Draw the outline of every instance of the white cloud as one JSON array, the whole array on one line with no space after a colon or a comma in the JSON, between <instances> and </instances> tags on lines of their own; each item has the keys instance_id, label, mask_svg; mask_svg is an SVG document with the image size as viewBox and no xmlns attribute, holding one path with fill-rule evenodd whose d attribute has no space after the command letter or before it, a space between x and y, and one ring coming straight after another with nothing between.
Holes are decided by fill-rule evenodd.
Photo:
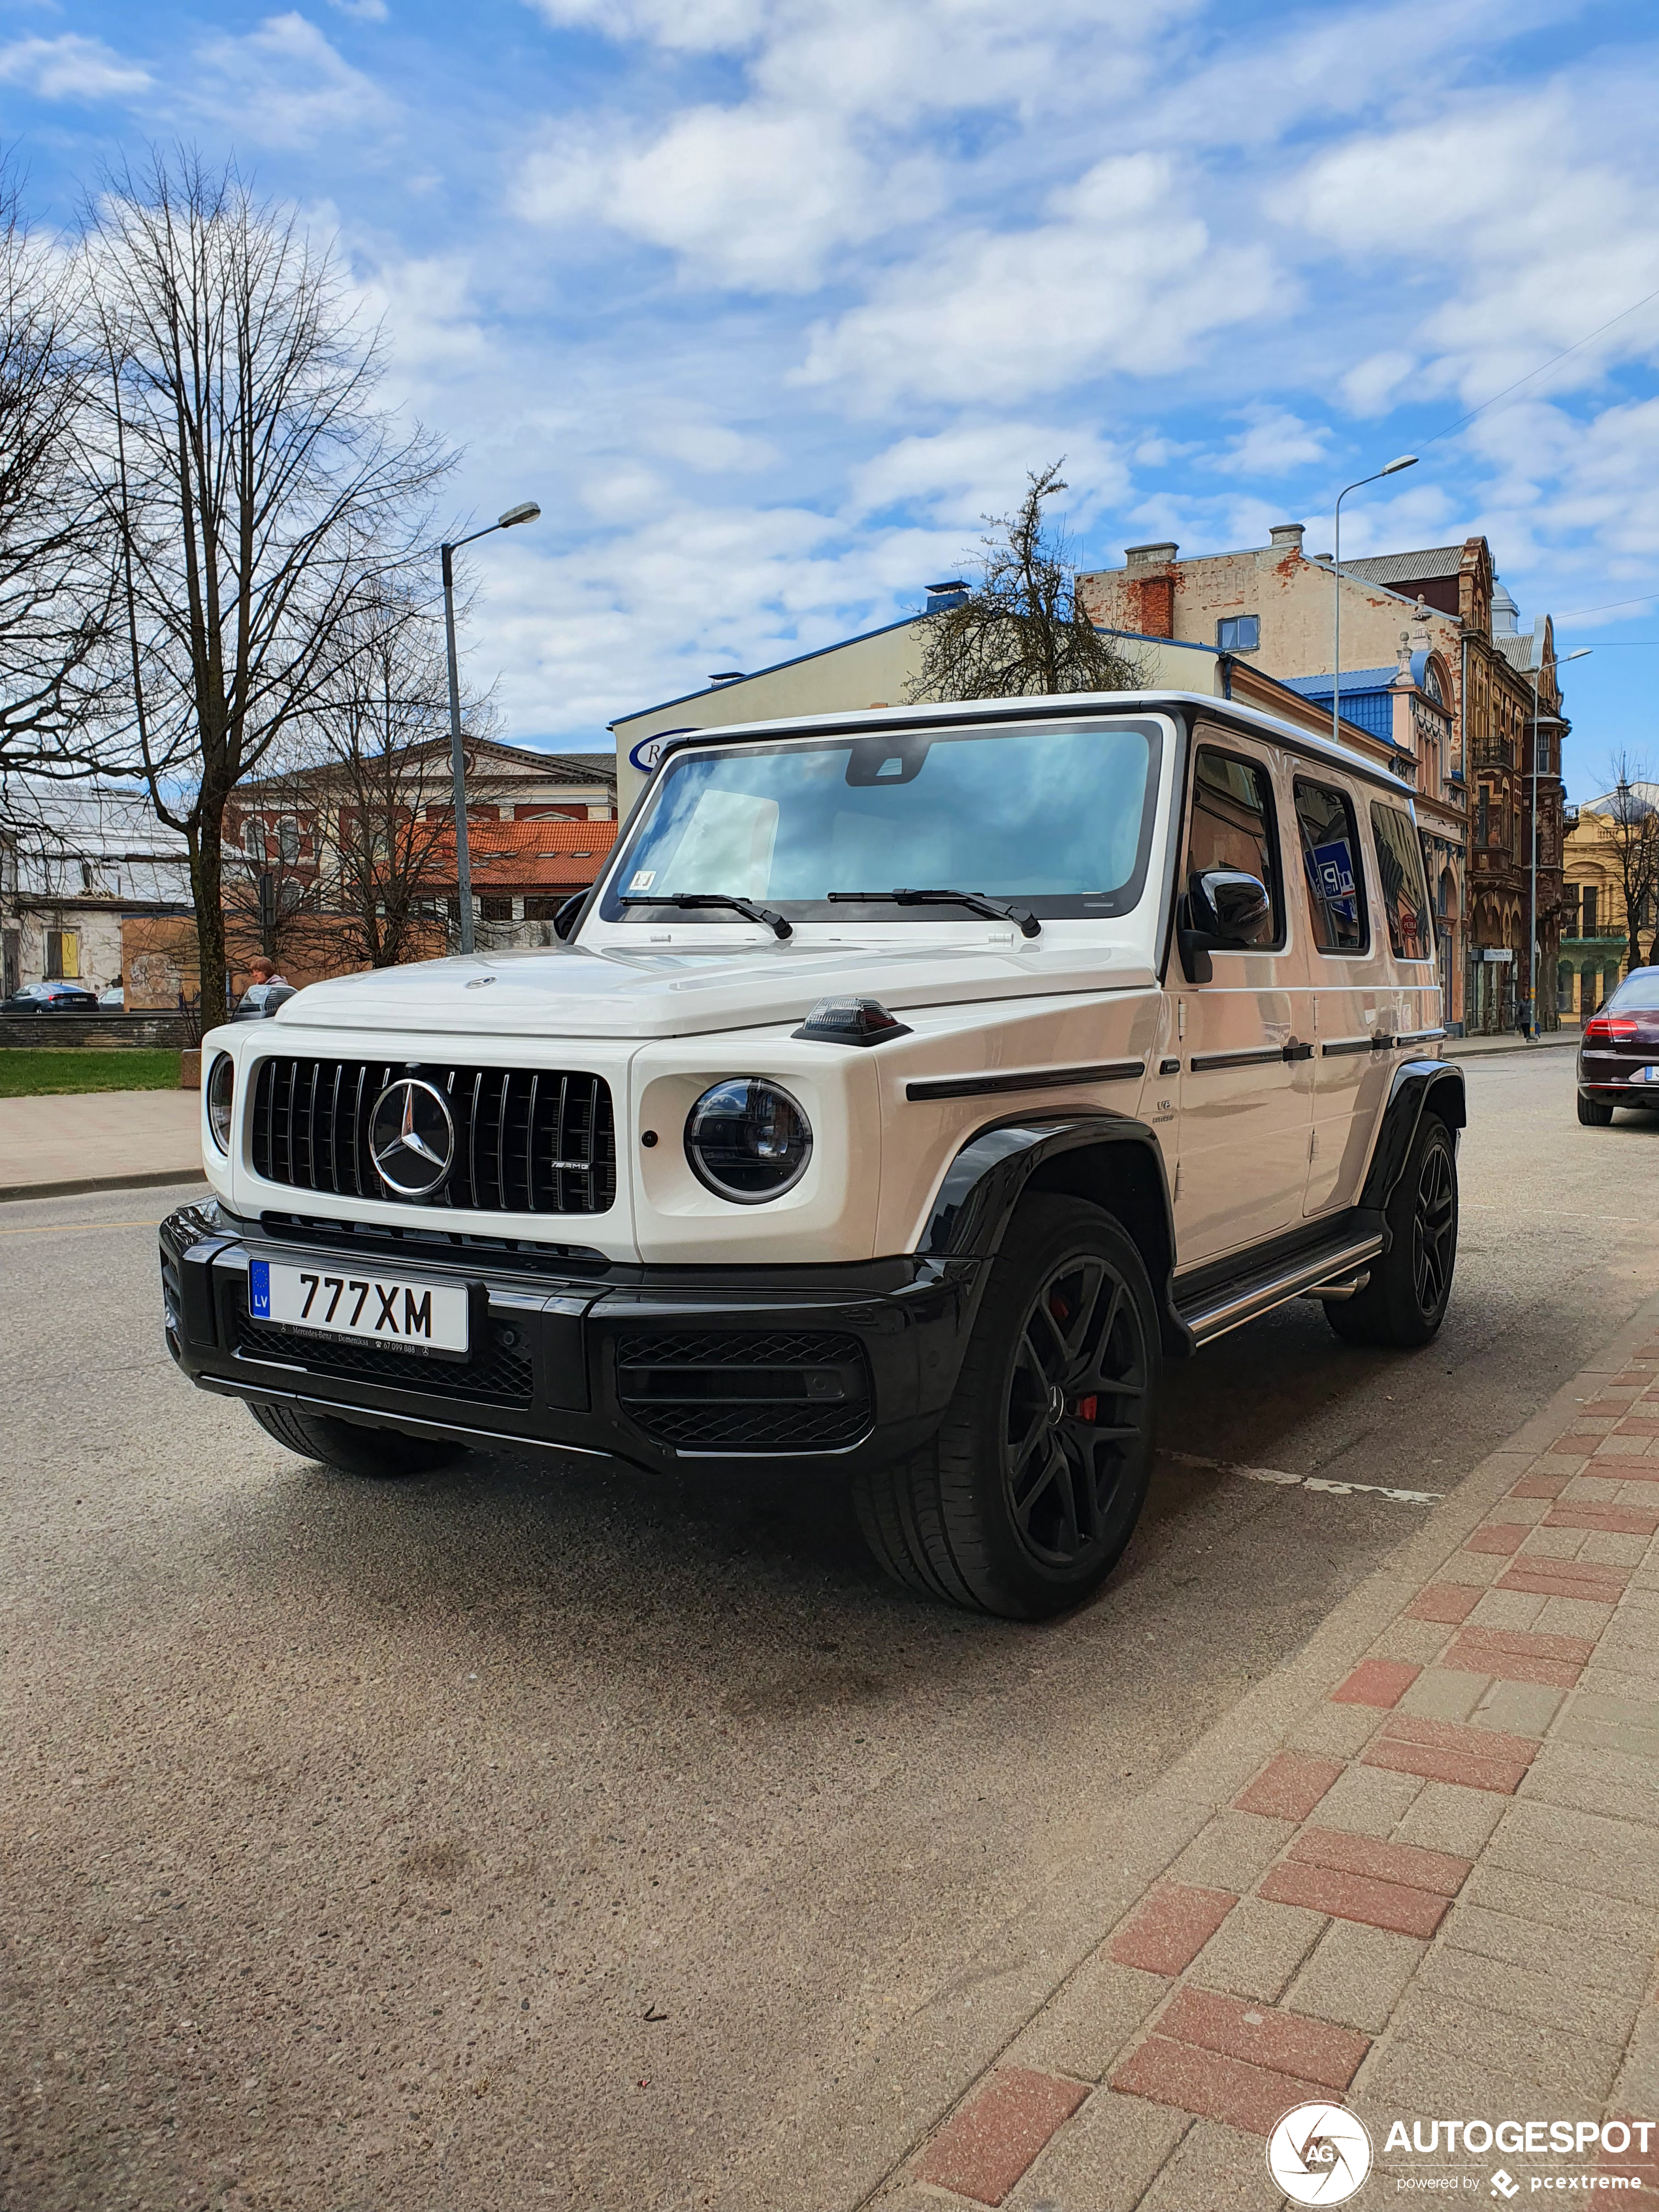
<instances>
[{"instance_id":1,"label":"white cloud","mask_svg":"<svg viewBox=\"0 0 1659 2212\"><path fill-rule=\"evenodd\" d=\"M647 40L672 49L705 52L742 47L760 36L768 14L767 0L533 0L538 12L554 26L589 29L616 40Z\"/></svg>"},{"instance_id":2,"label":"white cloud","mask_svg":"<svg viewBox=\"0 0 1659 2212\"><path fill-rule=\"evenodd\" d=\"M976 532L983 517L1012 510L1024 494L1028 472L1062 456L1067 490L1062 502L1074 520L1125 495L1130 478L1121 456L1091 433L1016 419L986 422L964 422L942 431L903 438L859 465L853 472L848 515L860 519L897 506L925 509L934 522Z\"/></svg>"},{"instance_id":3,"label":"white cloud","mask_svg":"<svg viewBox=\"0 0 1659 2212\"><path fill-rule=\"evenodd\" d=\"M1289 303L1264 247L1242 241L1219 251L1164 156L1143 154L1109 157L1051 198L1051 219L1030 228L994 233L978 228L950 237L933 257L884 273L868 302L815 331L802 378L809 383L844 385L876 404L923 393L955 400L1014 401L1116 370L1139 378L1186 365L1201 337Z\"/></svg>"},{"instance_id":4,"label":"white cloud","mask_svg":"<svg viewBox=\"0 0 1659 2212\"><path fill-rule=\"evenodd\" d=\"M1440 295L1432 307L1408 317L1406 333L1426 359L1422 381L1476 406L1659 285L1659 181L1645 125L1632 127L1618 99L1589 99L1582 84L1570 96L1563 88L1487 94L1395 131L1367 132L1324 151L1274 193L1274 212L1358 265L1367 261L1383 281ZM1540 377L1532 390L1541 394L1594 383L1613 361L1653 355L1659 333L1659 307L1622 323ZM1350 374L1355 403L1363 411L1393 398L1409 366L1390 348ZM1425 208L1456 210L1455 222L1425 222ZM1439 285L1425 285L1429 270L1445 272Z\"/></svg>"},{"instance_id":5,"label":"white cloud","mask_svg":"<svg viewBox=\"0 0 1659 2212\"><path fill-rule=\"evenodd\" d=\"M1263 406L1250 410L1249 427L1231 441L1228 451L1213 464L1221 471L1233 475L1262 477L1285 474L1325 459L1331 433L1323 425L1311 425L1285 409Z\"/></svg>"},{"instance_id":6,"label":"white cloud","mask_svg":"<svg viewBox=\"0 0 1659 2212\"><path fill-rule=\"evenodd\" d=\"M372 21L383 21L388 20L389 11L386 0L329 0L329 3L342 13L359 20Z\"/></svg>"},{"instance_id":7,"label":"white cloud","mask_svg":"<svg viewBox=\"0 0 1659 2212\"><path fill-rule=\"evenodd\" d=\"M234 115L235 138L273 146L305 147L334 134L352 137L384 125L392 118L392 103L371 79L348 64L315 26L295 11L267 17L253 32L239 36L216 34L203 41L196 56L205 74L185 104L216 120Z\"/></svg>"},{"instance_id":8,"label":"white cloud","mask_svg":"<svg viewBox=\"0 0 1659 2212\"><path fill-rule=\"evenodd\" d=\"M125 61L100 40L66 33L55 38L25 37L0 48L0 82L17 85L41 99L94 100L127 96L147 91L153 82L149 72L140 65Z\"/></svg>"},{"instance_id":9,"label":"white cloud","mask_svg":"<svg viewBox=\"0 0 1659 2212\"><path fill-rule=\"evenodd\" d=\"M558 138L530 157L516 195L520 211L539 224L568 225L594 217L629 236L681 255L690 272L720 286L788 292L814 288L832 251L870 238L891 224L896 191L915 216L928 212L938 195L921 163L908 164L905 179L882 174L834 118L782 108L699 106L683 112L652 143L629 147L605 126Z\"/></svg>"}]
</instances>

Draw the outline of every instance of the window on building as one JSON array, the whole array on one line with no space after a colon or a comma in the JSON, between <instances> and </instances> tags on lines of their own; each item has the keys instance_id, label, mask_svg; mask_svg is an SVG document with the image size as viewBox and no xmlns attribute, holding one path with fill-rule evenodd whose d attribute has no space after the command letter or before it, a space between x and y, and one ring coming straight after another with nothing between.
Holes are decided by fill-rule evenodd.
<instances>
[{"instance_id":1,"label":"window on building","mask_svg":"<svg viewBox=\"0 0 1659 2212\"><path fill-rule=\"evenodd\" d=\"M1491 842L1491 788L1483 784L1479 788L1476 807L1476 843L1483 848Z\"/></svg>"},{"instance_id":2,"label":"window on building","mask_svg":"<svg viewBox=\"0 0 1659 2212\"><path fill-rule=\"evenodd\" d=\"M281 861L285 865L291 865L298 860L301 848L300 824L295 817L283 817L278 823L278 852Z\"/></svg>"},{"instance_id":3,"label":"window on building","mask_svg":"<svg viewBox=\"0 0 1659 2212\"><path fill-rule=\"evenodd\" d=\"M1583 935L1587 938L1595 937L1598 933L1598 913L1599 894L1597 886L1586 884L1583 888L1582 898Z\"/></svg>"},{"instance_id":4,"label":"window on building","mask_svg":"<svg viewBox=\"0 0 1659 2212\"><path fill-rule=\"evenodd\" d=\"M1363 872L1352 807L1346 794L1334 787L1297 778L1294 785L1294 801L1300 832L1313 942L1322 953L1363 953L1368 944Z\"/></svg>"},{"instance_id":5,"label":"window on building","mask_svg":"<svg viewBox=\"0 0 1659 2212\"><path fill-rule=\"evenodd\" d=\"M484 896L479 901L480 917L486 921L507 922L513 920L513 901L510 896Z\"/></svg>"},{"instance_id":6,"label":"window on building","mask_svg":"<svg viewBox=\"0 0 1659 2212\"><path fill-rule=\"evenodd\" d=\"M1260 649L1260 617L1255 615L1221 618L1218 623L1217 641L1218 649L1226 652L1248 652Z\"/></svg>"},{"instance_id":7,"label":"window on building","mask_svg":"<svg viewBox=\"0 0 1659 2212\"><path fill-rule=\"evenodd\" d=\"M1196 756L1187 857L1187 880L1209 869L1231 869L1252 874L1268 890L1271 908L1252 943L1258 949L1273 948L1283 942L1283 893L1270 789L1265 768L1245 759L1203 746Z\"/></svg>"},{"instance_id":8,"label":"window on building","mask_svg":"<svg viewBox=\"0 0 1659 2212\"><path fill-rule=\"evenodd\" d=\"M1570 884L1563 887L1563 933L1565 937L1576 938L1580 934L1579 923L1579 909L1580 890L1578 886Z\"/></svg>"},{"instance_id":9,"label":"window on building","mask_svg":"<svg viewBox=\"0 0 1659 2212\"><path fill-rule=\"evenodd\" d=\"M246 858L263 866L266 856L266 834L264 823L259 817L251 817L244 823L242 836L242 848Z\"/></svg>"},{"instance_id":10,"label":"window on building","mask_svg":"<svg viewBox=\"0 0 1659 2212\"><path fill-rule=\"evenodd\" d=\"M1418 832L1408 815L1381 801L1371 802L1372 825L1376 844L1383 909L1394 955L1397 959L1425 960L1432 958L1433 941Z\"/></svg>"}]
</instances>

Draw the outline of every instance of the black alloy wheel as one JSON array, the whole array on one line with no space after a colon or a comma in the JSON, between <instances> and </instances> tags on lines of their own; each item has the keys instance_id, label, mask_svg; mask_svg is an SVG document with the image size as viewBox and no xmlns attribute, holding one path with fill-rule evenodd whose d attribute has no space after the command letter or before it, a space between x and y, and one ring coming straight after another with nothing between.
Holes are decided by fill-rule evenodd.
<instances>
[{"instance_id":1,"label":"black alloy wheel","mask_svg":"<svg viewBox=\"0 0 1659 2212\"><path fill-rule=\"evenodd\" d=\"M1413 1267L1419 1312L1425 1322L1437 1322L1446 1304L1455 1255L1457 1205L1453 1159L1449 1145L1431 1145L1424 1153L1419 1171L1413 1218Z\"/></svg>"},{"instance_id":2,"label":"black alloy wheel","mask_svg":"<svg viewBox=\"0 0 1659 2212\"><path fill-rule=\"evenodd\" d=\"M952 1398L936 1435L906 1460L858 1474L854 1494L865 1537L886 1571L913 1590L1011 1620L1040 1620L1079 1605L1105 1581L1129 1544L1151 1480L1161 1359L1158 1305L1140 1251L1118 1221L1088 1200L1043 1192L1023 1200L989 1272Z\"/></svg>"},{"instance_id":3,"label":"black alloy wheel","mask_svg":"<svg viewBox=\"0 0 1659 2212\"><path fill-rule=\"evenodd\" d=\"M1012 1523L1024 1548L1043 1567L1069 1571L1086 1566L1110 1540L1114 1499L1132 1473L1150 1386L1150 1360L1144 1322L1122 1270L1101 1254L1087 1253L1066 1261L1037 1290L1024 1315L1008 1381L1003 1428L1003 1478Z\"/></svg>"},{"instance_id":4,"label":"black alloy wheel","mask_svg":"<svg viewBox=\"0 0 1659 2212\"><path fill-rule=\"evenodd\" d=\"M1458 1198L1455 1139L1437 1115L1425 1110L1405 1166L1384 1210L1389 1249L1370 1262L1368 1285L1351 1298L1325 1302L1326 1318L1335 1334L1349 1342L1411 1347L1429 1343L1442 1323L1451 1291L1458 1233Z\"/></svg>"}]
</instances>

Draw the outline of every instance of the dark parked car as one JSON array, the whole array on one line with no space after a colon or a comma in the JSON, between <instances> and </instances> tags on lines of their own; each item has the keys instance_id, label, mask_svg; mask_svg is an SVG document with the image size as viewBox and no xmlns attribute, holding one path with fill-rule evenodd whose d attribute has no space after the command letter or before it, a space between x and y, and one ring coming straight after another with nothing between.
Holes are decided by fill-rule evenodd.
<instances>
[{"instance_id":1,"label":"dark parked car","mask_svg":"<svg viewBox=\"0 0 1659 2212\"><path fill-rule=\"evenodd\" d=\"M77 983L67 981L50 980L26 986L0 1004L0 1012L9 1014L41 1013L62 1011L97 1011L98 994Z\"/></svg>"},{"instance_id":2,"label":"dark parked car","mask_svg":"<svg viewBox=\"0 0 1659 2212\"><path fill-rule=\"evenodd\" d=\"M1577 1060L1577 1111L1579 1122L1591 1127L1610 1124L1615 1105L1659 1110L1659 965L1633 969L1595 1015L1585 1023Z\"/></svg>"}]
</instances>

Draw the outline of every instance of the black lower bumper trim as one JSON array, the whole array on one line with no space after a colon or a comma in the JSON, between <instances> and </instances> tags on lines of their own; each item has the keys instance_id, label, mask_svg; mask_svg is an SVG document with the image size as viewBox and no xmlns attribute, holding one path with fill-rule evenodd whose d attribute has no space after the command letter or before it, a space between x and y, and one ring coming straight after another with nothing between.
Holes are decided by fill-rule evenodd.
<instances>
[{"instance_id":1,"label":"black lower bumper trim","mask_svg":"<svg viewBox=\"0 0 1659 2212\"><path fill-rule=\"evenodd\" d=\"M467 1281L472 1296L472 1351L465 1358L434 1358L274 1327L249 1314L250 1257L315 1260L301 1237L277 1242L213 1207L185 1208L161 1225L161 1260L169 1348L183 1370L204 1389L477 1444L605 1455L655 1467L731 1460L879 1464L926 1440L953 1394L975 1306L981 1261L910 1259L846 1268L572 1270L568 1278L457 1254L446 1264L402 1260L410 1273Z\"/></svg>"}]
</instances>

